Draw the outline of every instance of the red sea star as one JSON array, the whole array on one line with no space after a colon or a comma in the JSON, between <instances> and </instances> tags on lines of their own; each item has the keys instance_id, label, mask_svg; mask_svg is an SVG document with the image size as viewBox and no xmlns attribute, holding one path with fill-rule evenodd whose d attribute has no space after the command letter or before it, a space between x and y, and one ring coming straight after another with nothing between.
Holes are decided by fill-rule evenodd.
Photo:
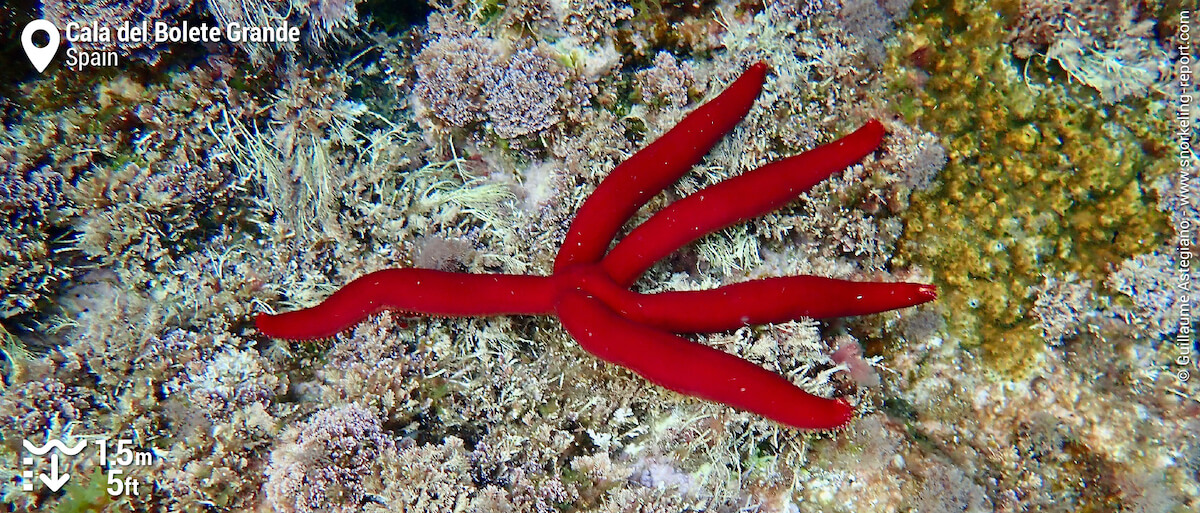
<instances>
[{"instance_id":1,"label":"red sea star","mask_svg":"<svg viewBox=\"0 0 1200 513\"><path fill-rule=\"evenodd\" d=\"M878 147L885 132L875 119L849 135L804 153L772 163L708 187L674 203L645 221L609 250L616 233L639 208L685 173L746 115L761 90L767 67L757 62L715 99L695 110L670 131L614 169L581 206L560 249L552 276L456 273L408 268L380 270L354 280L314 307L275 315L259 314L255 323L267 336L289 339L328 338L385 309L435 316L555 315L585 350L606 361L624 366L665 388L753 412L790 426L815 430L843 426L854 413L843 400L810 395L782 377L735 356L677 336L672 333L720 332L752 324L784 322L802 317L824 318L876 313L923 303L936 297L934 286L910 283L868 283L804 276L758 279L710 290L645 294L631 292L628 287L655 262L684 245L716 230L779 208L824 178L853 164Z\"/></svg>"}]
</instances>

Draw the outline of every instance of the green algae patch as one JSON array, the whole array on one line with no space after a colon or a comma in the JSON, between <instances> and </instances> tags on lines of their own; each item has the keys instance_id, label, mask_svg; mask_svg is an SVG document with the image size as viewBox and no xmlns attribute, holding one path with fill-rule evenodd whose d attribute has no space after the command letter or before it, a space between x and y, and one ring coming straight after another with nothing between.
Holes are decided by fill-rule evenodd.
<instances>
[{"instance_id":1,"label":"green algae patch","mask_svg":"<svg viewBox=\"0 0 1200 513\"><path fill-rule=\"evenodd\" d=\"M899 102L907 121L938 134L950 160L933 189L916 194L905 216L906 229L897 253L897 264L928 268L936 278L949 329L968 348L980 351L994 371L1013 377L1023 376L1046 346L1031 310L1035 298L1029 289L1045 277L1071 272L1100 284L1113 265L1162 244L1169 229L1167 216L1157 209L1157 197L1148 185L1171 171L1166 152L1170 130L1150 99L1129 99L1117 105L1102 105L1094 91L1069 80L1065 72L1036 54L1028 62L1014 58L1006 41L1011 23L1004 13L1015 12L1016 2L977 2L945 0L923 2L914 12L913 21L890 56L886 76L892 77L892 95L915 100Z\"/></svg>"},{"instance_id":2,"label":"green algae patch","mask_svg":"<svg viewBox=\"0 0 1200 513\"><path fill-rule=\"evenodd\" d=\"M107 492L106 478L107 474L100 469L96 467L87 478L86 482L81 482L82 476L75 476L64 489L64 495L56 507L56 513L79 513L104 511L112 504L113 500Z\"/></svg>"}]
</instances>

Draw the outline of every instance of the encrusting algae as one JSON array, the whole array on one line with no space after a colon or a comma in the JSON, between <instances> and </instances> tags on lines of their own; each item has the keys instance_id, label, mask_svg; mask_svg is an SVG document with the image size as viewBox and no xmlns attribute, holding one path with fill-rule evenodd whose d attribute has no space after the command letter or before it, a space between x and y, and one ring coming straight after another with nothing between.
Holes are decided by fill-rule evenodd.
<instances>
[{"instance_id":1,"label":"encrusting algae","mask_svg":"<svg viewBox=\"0 0 1200 513\"><path fill-rule=\"evenodd\" d=\"M905 216L906 230L896 258L897 264L937 269L936 280L944 291L940 303L951 331L960 335L965 348L980 348L994 370L1013 377L1023 376L1047 347L1031 313L1035 298L1031 290L1047 276L1075 273L1083 279L1101 282L1118 262L1159 247L1172 231L1150 184L1174 171L1168 155L1171 132L1159 98L1140 98L1113 105L1098 104L1095 91L1071 79L1040 55L1022 61L1014 58L1007 42L1019 5L1013 2L930 1L916 8L913 23L891 55L887 73L896 78L894 94L913 98L901 107L907 121L940 134L949 156L937 187L917 194Z\"/></svg>"}]
</instances>

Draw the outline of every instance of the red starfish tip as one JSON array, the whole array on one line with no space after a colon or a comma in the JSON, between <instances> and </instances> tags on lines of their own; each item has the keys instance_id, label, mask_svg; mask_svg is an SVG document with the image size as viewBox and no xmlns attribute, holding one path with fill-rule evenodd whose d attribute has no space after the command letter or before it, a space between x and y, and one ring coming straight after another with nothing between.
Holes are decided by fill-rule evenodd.
<instances>
[{"instance_id":1,"label":"red starfish tip","mask_svg":"<svg viewBox=\"0 0 1200 513\"><path fill-rule=\"evenodd\" d=\"M919 299L919 303L929 302L937 299L937 289L935 285L931 284L922 284L917 287L916 294Z\"/></svg>"},{"instance_id":2,"label":"red starfish tip","mask_svg":"<svg viewBox=\"0 0 1200 513\"><path fill-rule=\"evenodd\" d=\"M755 82L762 83L769 68L766 62L762 61L758 61L752 65L744 72L742 76L749 77Z\"/></svg>"}]
</instances>

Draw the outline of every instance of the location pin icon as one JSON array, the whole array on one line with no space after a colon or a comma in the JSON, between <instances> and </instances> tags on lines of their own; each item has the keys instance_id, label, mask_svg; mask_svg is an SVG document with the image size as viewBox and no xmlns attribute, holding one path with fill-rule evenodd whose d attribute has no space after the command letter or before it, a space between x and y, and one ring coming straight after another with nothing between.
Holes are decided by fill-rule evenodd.
<instances>
[{"instance_id":1,"label":"location pin icon","mask_svg":"<svg viewBox=\"0 0 1200 513\"><path fill-rule=\"evenodd\" d=\"M27 24L22 33L22 44L25 51L32 64L40 73L44 71L56 54L60 41L60 35L56 26L48 20L38 19ZM40 48L33 43L33 34L39 30L47 32L49 41L47 45Z\"/></svg>"}]
</instances>

